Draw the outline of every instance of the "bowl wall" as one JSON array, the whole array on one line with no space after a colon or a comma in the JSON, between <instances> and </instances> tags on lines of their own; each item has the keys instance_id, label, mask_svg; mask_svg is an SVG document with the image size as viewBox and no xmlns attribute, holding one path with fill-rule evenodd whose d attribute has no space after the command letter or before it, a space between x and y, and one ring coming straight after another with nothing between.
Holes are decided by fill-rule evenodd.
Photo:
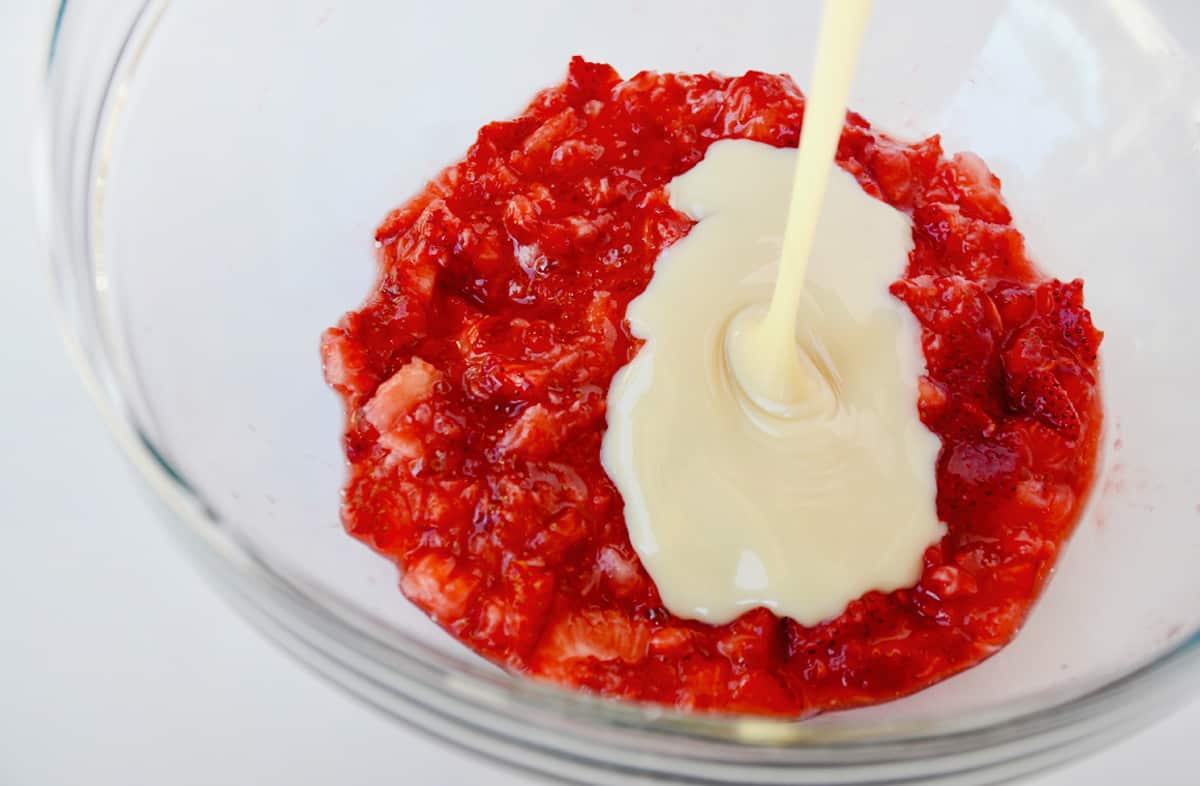
<instances>
[{"instance_id":1,"label":"bowl wall","mask_svg":"<svg viewBox=\"0 0 1200 786\"><path fill-rule=\"evenodd\" d=\"M571 54L613 63L626 77L639 69L791 72L805 88L820 5L813 2L358 3L336 5L310 0L277 5L227 1L198 4L120 2L104 16L70 8L58 33L45 136L51 233L68 319L117 423L174 499L220 548L288 585L281 591L436 672L444 690L482 691L503 701L563 702L550 710L588 719L596 704L526 689L480 661L409 606L397 591L395 569L342 532L337 510L343 476L340 405L321 378L317 345L321 331L362 300L374 278L372 231L383 215L466 151L479 125L517 113L537 89L561 80ZM1017 641L985 664L913 697L881 707L828 715L781 735L776 725L719 721L663 730L667 739L745 739L886 745L996 724L1063 706L1182 648L1200 625L1200 416L1191 401L1200 373L1193 293L1200 280L1193 256L1200 243L1200 89L1196 59L1200 13L1181 3L928 2L878 4L851 104L875 124L907 139L940 132L947 151L974 150L995 170L1035 259L1053 276L1086 278L1088 303L1103 330L1108 439L1096 491L1052 582ZM621 717L635 725L661 722L652 710Z\"/></svg>"}]
</instances>

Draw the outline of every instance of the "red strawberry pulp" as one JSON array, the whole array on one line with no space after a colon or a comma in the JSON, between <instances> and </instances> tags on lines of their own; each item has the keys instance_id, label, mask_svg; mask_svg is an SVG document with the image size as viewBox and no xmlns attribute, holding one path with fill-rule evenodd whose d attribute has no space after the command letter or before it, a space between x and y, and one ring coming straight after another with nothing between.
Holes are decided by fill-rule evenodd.
<instances>
[{"instance_id":1,"label":"red strawberry pulp","mask_svg":"<svg viewBox=\"0 0 1200 786\"><path fill-rule=\"evenodd\" d=\"M379 226L380 277L366 302L323 336L325 377L344 399L347 421L343 447L351 468L341 511L348 531L399 565L403 593L466 646L509 669L609 696L663 703L679 708L798 716L892 699L937 682L988 657L1012 638L1044 583L1089 491L1101 425L1097 372L1098 333L1083 303L1082 283L1048 279L1032 264L1001 196L999 180L972 154L945 157L936 136L914 144L897 142L850 113L837 160L870 194L912 217L914 245L905 274L890 289L919 319L928 373L920 382L919 415L942 444L936 468L938 514L949 530L924 556L924 572L914 588L857 599L837 618L811 628L758 608L720 627L679 618L666 609L628 540L620 496L599 461L611 377L639 351L624 319L627 303L645 289L660 251L687 233L694 222L668 205L667 183L696 164L715 140L741 137L783 147L797 145L805 100L789 78L753 72L738 76L641 73L624 82L611 67L575 58L564 83L540 93L518 118L485 125L469 152Z\"/></svg>"}]
</instances>

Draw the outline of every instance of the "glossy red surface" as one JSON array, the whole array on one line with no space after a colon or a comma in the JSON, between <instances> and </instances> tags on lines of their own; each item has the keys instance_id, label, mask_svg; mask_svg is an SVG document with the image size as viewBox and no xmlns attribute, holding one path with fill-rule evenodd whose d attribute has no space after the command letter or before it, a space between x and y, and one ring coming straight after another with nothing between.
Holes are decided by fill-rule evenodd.
<instances>
[{"instance_id":1,"label":"glossy red surface","mask_svg":"<svg viewBox=\"0 0 1200 786\"><path fill-rule=\"evenodd\" d=\"M943 444L937 463L938 511L949 533L926 553L923 576L912 590L866 594L830 623L808 628L759 608L722 627L687 621L668 613L628 541L620 497L599 463L606 394L613 375L639 348L623 319L626 306L648 283L658 252L688 232L692 222L667 204L666 183L701 160L709 143L730 136L795 147L803 117L804 98L787 78L752 72L740 77L641 73L623 82L609 66L573 60L566 83L541 93L518 119L485 125L466 157L385 219L377 232L381 268L375 291L322 339L326 378L345 399L345 452L351 467L342 509L347 530L398 564L404 594L471 649L514 670L608 695L665 703L681 708L800 715L891 699L931 684L987 658L1014 635L1047 576L1089 489L1101 423L1095 356L1101 338L1082 303L1081 283L1048 280L1032 265L1000 195L999 182L973 154L944 157L936 136L913 145L895 142L852 113L839 146L839 162L871 194L913 216L915 245L905 277L890 289L920 320L928 372L914 406Z\"/></svg>"}]
</instances>

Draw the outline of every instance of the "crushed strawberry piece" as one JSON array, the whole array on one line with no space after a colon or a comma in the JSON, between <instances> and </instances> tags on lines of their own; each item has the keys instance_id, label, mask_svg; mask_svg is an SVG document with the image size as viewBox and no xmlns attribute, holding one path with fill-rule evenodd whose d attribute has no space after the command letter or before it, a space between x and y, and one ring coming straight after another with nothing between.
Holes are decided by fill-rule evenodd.
<instances>
[{"instance_id":1,"label":"crushed strawberry piece","mask_svg":"<svg viewBox=\"0 0 1200 786\"><path fill-rule=\"evenodd\" d=\"M628 541L620 496L599 463L606 395L613 376L640 348L623 316L629 302L647 286L660 251L689 232L693 221L669 207L667 184L701 160L712 141L731 137L795 147L805 100L790 79L754 72L739 76L640 73L623 82L611 67L575 58L563 84L540 92L521 116L485 126L466 155L378 226L380 278L365 304L323 335L321 352L326 378L343 399L348 417L344 445L350 468L342 509L347 530L400 566L402 592L455 637L508 669L605 695L663 703L677 708L799 716L893 699L939 681L989 656L1013 637L1048 575L1089 491L1101 422L1096 360L1101 337L1083 303L1082 283L1046 279L1031 262L1002 197L1000 179L974 154L944 155L937 136L910 145L888 137L850 113L839 147L838 162L869 193L913 217L913 247L905 274L890 290L918 319L927 366L914 407L943 444L936 466L938 512L948 531L928 552L916 587L854 600L838 618L807 628L760 607L721 627L678 618L667 610Z\"/></svg>"},{"instance_id":2,"label":"crushed strawberry piece","mask_svg":"<svg viewBox=\"0 0 1200 786\"><path fill-rule=\"evenodd\" d=\"M375 394L364 406L363 411L366 418L381 434L394 428L420 404L432 396L440 372L434 367L419 358L414 357L411 361L400 369L377 388Z\"/></svg>"}]
</instances>

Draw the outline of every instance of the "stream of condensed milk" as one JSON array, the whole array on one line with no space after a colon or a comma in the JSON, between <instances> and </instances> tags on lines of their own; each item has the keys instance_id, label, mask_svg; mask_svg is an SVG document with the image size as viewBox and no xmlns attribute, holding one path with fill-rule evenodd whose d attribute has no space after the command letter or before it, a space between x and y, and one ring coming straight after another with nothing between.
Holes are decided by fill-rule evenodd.
<instances>
[{"instance_id":1,"label":"stream of condensed milk","mask_svg":"<svg viewBox=\"0 0 1200 786\"><path fill-rule=\"evenodd\" d=\"M873 0L826 0L809 95L806 102L779 268L770 304L764 315L758 308L740 314L731 326L727 347L729 363L738 382L757 405L779 412L823 410L830 405L830 392L809 357L796 349L797 310L816 231L847 110L847 102Z\"/></svg>"},{"instance_id":2,"label":"stream of condensed milk","mask_svg":"<svg viewBox=\"0 0 1200 786\"><path fill-rule=\"evenodd\" d=\"M669 183L671 205L697 221L689 234L659 255L651 282L626 310L632 332L646 343L618 373L610 389L601 461L622 495L629 538L671 613L719 625L759 605L810 626L839 615L851 601L872 590L890 591L916 583L924 553L945 531L936 514L934 469L940 442L918 419L917 380L925 371L918 324L887 287L903 273L912 243L909 217L866 194L852 176L833 165L851 76L870 3L865 0L827 0L814 75L798 151L740 139L713 143L702 162Z\"/></svg>"}]
</instances>

